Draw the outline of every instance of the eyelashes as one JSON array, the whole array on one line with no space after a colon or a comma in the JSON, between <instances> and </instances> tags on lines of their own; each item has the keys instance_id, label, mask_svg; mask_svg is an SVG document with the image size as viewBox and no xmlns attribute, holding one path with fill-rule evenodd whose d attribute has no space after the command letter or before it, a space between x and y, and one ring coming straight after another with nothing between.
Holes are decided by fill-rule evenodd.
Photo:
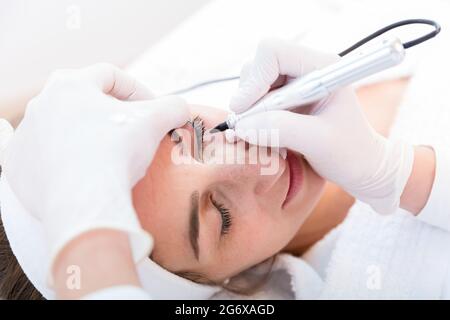
<instances>
[{"instance_id":1,"label":"eyelashes","mask_svg":"<svg viewBox=\"0 0 450 320\"><path fill-rule=\"evenodd\" d=\"M211 203L215 206L221 216L222 221L221 234L223 235L228 233L231 227L232 223L232 218L229 209L225 208L226 207L222 204L214 200L212 196L210 196Z\"/></svg>"}]
</instances>

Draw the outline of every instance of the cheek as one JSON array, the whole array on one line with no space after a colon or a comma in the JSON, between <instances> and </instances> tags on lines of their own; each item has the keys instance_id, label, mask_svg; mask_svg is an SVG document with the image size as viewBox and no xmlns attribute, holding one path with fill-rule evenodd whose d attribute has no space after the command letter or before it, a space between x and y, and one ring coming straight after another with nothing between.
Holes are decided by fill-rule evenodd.
<instances>
[{"instance_id":1,"label":"cheek","mask_svg":"<svg viewBox=\"0 0 450 320\"><path fill-rule=\"evenodd\" d=\"M235 232L234 247L236 251L236 258L242 271L272 256L281 250L289 241L292 237L292 233L289 229L289 224L277 221L273 217L275 212L265 212L261 210L256 210L254 207L250 214L249 211L237 220L236 218L236 227Z\"/></svg>"},{"instance_id":2,"label":"cheek","mask_svg":"<svg viewBox=\"0 0 450 320\"><path fill-rule=\"evenodd\" d=\"M248 238L248 242L252 244L252 251L260 254L259 259L265 259L279 252L292 238L295 233L298 229L298 226L289 219L281 217L275 218L274 215L278 215L279 212L268 212L261 210L257 218L252 221L249 221L248 228L245 233Z\"/></svg>"},{"instance_id":3,"label":"cheek","mask_svg":"<svg viewBox=\"0 0 450 320\"><path fill-rule=\"evenodd\" d=\"M247 221L246 225L243 229L243 237L246 237L245 241L248 245L249 252L259 253L260 257L258 259L263 258L276 253L276 249L282 249L285 237L285 227L283 223L278 223L270 217L270 213L260 212L261 216L259 216L255 219L251 221Z\"/></svg>"},{"instance_id":4,"label":"cheek","mask_svg":"<svg viewBox=\"0 0 450 320\"><path fill-rule=\"evenodd\" d=\"M321 197L323 193L326 182L326 180L324 179L315 172L310 166L307 162L305 162L307 181L308 179L308 197L311 204L313 206L318 202Z\"/></svg>"},{"instance_id":5,"label":"cheek","mask_svg":"<svg viewBox=\"0 0 450 320\"><path fill-rule=\"evenodd\" d=\"M236 247L243 251L242 258L255 264L268 258L282 250L292 239L298 231L301 226L316 206L322 195L325 184L325 180L318 175L308 166L306 172L308 184L308 189L300 206L294 209L295 212L285 212L271 211L265 208L258 208L257 204L250 201L251 197L243 197L240 206L245 213L238 217L239 226L239 232Z\"/></svg>"}]
</instances>

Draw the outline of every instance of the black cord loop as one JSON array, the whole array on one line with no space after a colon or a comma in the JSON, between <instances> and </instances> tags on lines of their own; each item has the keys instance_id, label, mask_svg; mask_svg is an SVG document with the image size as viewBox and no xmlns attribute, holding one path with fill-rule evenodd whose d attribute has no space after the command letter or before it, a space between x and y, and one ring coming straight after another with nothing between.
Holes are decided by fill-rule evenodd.
<instances>
[{"instance_id":1,"label":"black cord loop","mask_svg":"<svg viewBox=\"0 0 450 320\"><path fill-rule=\"evenodd\" d=\"M364 44L385 33L396 28L406 25L415 24L424 24L433 26L434 30L416 39L403 43L403 47L407 49L419 44L436 36L441 30L440 25L436 22L432 20L424 19L407 19L389 25L381 29L380 29L359 41L350 47L338 54L342 57L363 45ZM169 94L181 94L198 88L216 83L228 81L235 80L239 79L239 76L230 76L232 77L219 78L198 83L189 87L172 92Z\"/></svg>"},{"instance_id":2,"label":"black cord loop","mask_svg":"<svg viewBox=\"0 0 450 320\"><path fill-rule=\"evenodd\" d=\"M406 49L410 48L436 36L440 32L441 28L437 22L431 20L425 19L407 19L409 20L404 20L394 23L383 28L378 30L370 35L364 38L345 50L338 54L342 57L366 43L383 34L389 31L394 29L405 25L416 24L424 24L433 26L434 30L430 32L425 35L413 40L403 43L403 47Z\"/></svg>"}]
</instances>

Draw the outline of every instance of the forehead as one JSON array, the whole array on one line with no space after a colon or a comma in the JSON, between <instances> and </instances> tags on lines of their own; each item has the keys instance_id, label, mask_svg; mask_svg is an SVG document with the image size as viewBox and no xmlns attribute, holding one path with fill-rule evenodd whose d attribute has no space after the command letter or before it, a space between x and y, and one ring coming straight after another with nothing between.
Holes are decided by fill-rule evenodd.
<instances>
[{"instance_id":1,"label":"forehead","mask_svg":"<svg viewBox=\"0 0 450 320\"><path fill-rule=\"evenodd\" d=\"M225 110L213 107L204 106L200 105L191 105L189 106L190 112L192 117L199 116L204 120L205 124L210 125L215 125L225 120L227 113Z\"/></svg>"}]
</instances>

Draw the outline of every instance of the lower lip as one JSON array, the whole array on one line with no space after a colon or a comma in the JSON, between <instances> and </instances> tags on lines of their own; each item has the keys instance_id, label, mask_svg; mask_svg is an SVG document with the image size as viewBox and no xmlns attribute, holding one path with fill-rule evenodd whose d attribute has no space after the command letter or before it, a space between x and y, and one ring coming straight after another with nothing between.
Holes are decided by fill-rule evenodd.
<instances>
[{"instance_id":1,"label":"lower lip","mask_svg":"<svg viewBox=\"0 0 450 320\"><path fill-rule=\"evenodd\" d=\"M303 181L303 170L302 166L301 161L298 156L288 150L286 161L288 162L289 176L289 186L286 197L282 205L282 209L293 199L294 199L297 194L301 189Z\"/></svg>"}]
</instances>

